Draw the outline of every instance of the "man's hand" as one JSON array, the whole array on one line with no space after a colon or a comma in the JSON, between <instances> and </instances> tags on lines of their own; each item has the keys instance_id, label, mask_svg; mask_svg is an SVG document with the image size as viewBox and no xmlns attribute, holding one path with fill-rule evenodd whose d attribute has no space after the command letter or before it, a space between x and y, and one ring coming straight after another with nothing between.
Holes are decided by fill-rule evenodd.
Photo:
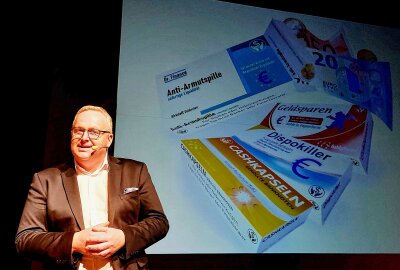
<instances>
[{"instance_id":1,"label":"man's hand","mask_svg":"<svg viewBox=\"0 0 400 270\"><path fill-rule=\"evenodd\" d=\"M125 236L122 230L108 227L110 222L105 222L83 230L74 234L72 246L72 252L78 252L84 255L90 255L97 256L103 258L108 258L125 245Z\"/></svg>"},{"instance_id":2,"label":"man's hand","mask_svg":"<svg viewBox=\"0 0 400 270\"><path fill-rule=\"evenodd\" d=\"M86 240L86 250L89 254L103 258L108 258L116 252L125 245L125 236L122 230L109 227L107 223L106 227L104 224L100 224L91 228L88 238Z\"/></svg>"}]
</instances>

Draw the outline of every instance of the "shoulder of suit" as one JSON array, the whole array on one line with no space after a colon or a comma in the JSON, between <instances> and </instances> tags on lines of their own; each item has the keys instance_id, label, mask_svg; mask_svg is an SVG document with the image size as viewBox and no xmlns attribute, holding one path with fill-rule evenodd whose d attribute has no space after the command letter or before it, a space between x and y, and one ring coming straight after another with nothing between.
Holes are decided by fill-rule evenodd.
<instances>
[{"instance_id":1,"label":"shoulder of suit","mask_svg":"<svg viewBox=\"0 0 400 270\"><path fill-rule=\"evenodd\" d=\"M132 159L127 158L123 158L119 157L109 156L109 161L110 163L114 163L122 165L128 164L143 165L144 165L144 162Z\"/></svg>"},{"instance_id":2,"label":"shoulder of suit","mask_svg":"<svg viewBox=\"0 0 400 270\"><path fill-rule=\"evenodd\" d=\"M63 172L65 172L70 169L72 169L71 166L70 166L65 163L63 163L58 165L46 168L36 173L43 175L54 174L59 174Z\"/></svg>"}]
</instances>

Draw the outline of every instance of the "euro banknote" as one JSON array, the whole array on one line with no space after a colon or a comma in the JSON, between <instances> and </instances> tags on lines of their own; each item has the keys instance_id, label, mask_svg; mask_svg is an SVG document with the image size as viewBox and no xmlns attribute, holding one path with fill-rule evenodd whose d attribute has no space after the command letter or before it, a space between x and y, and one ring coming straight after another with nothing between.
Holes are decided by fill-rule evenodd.
<instances>
[{"instance_id":1,"label":"euro banknote","mask_svg":"<svg viewBox=\"0 0 400 270\"><path fill-rule=\"evenodd\" d=\"M330 94L366 108L378 116L392 130L392 91L390 65L389 62L364 60L341 56L327 53L313 49L309 49L314 58L315 74L316 79L315 83L317 87Z\"/></svg>"},{"instance_id":2,"label":"euro banknote","mask_svg":"<svg viewBox=\"0 0 400 270\"><path fill-rule=\"evenodd\" d=\"M390 66L389 62L378 61L373 52L364 49L358 56L364 59L359 59L353 58L345 54L336 54L331 50L327 50L325 45L325 51L316 46L309 47L298 36L293 29L297 28L277 20L272 20L264 34L266 39L275 51L289 73L297 83L297 89L302 91L309 90L322 90L330 94L363 107L375 114L392 130L392 92ZM330 42L332 48L335 48Z\"/></svg>"}]
</instances>

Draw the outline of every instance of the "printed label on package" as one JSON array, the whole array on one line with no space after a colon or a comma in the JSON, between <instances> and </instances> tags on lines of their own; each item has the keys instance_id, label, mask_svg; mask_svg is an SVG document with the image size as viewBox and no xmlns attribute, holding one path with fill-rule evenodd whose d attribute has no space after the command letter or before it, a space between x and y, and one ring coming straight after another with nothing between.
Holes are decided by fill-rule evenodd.
<instances>
[{"instance_id":1,"label":"printed label on package","mask_svg":"<svg viewBox=\"0 0 400 270\"><path fill-rule=\"evenodd\" d=\"M294 90L292 79L264 37L260 36L222 51L183 66L156 76L156 80L161 111L171 132L182 135L216 122L226 119L255 108L262 104L276 100Z\"/></svg>"}]
</instances>

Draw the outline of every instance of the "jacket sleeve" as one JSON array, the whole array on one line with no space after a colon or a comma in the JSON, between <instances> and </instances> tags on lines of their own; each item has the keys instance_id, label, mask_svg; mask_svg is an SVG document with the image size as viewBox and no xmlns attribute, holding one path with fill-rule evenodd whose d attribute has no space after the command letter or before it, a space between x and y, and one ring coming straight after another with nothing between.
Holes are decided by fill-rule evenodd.
<instances>
[{"instance_id":1,"label":"jacket sleeve","mask_svg":"<svg viewBox=\"0 0 400 270\"><path fill-rule=\"evenodd\" d=\"M69 231L55 231L49 232L47 217L47 211L48 209L47 200L49 192L49 184L47 179L41 179L40 174L36 173L33 177L17 231L15 241L17 252L25 257L36 260L50 261L57 264L75 264L77 258L71 255L72 238L75 232L71 230Z\"/></svg>"}]
</instances>

